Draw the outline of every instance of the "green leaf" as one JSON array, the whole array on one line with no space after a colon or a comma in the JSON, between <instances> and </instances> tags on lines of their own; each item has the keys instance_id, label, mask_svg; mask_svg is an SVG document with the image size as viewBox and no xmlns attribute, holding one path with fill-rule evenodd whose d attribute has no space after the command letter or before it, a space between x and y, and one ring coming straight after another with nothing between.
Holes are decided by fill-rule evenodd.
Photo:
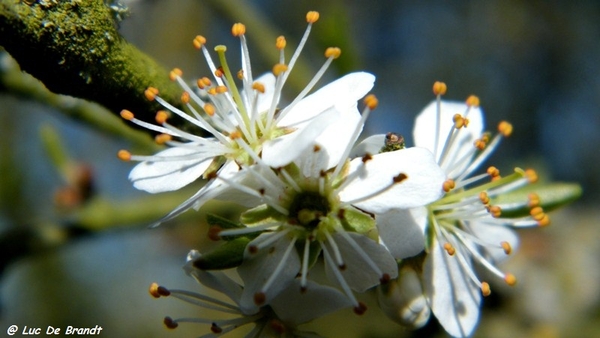
<instances>
[{"instance_id":1,"label":"green leaf","mask_svg":"<svg viewBox=\"0 0 600 338\"><path fill-rule=\"evenodd\" d=\"M285 216L276 211L276 210L265 204L251 209L245 212L240 216L240 220L244 225L251 226L256 226L268 223L285 222Z\"/></svg>"},{"instance_id":2,"label":"green leaf","mask_svg":"<svg viewBox=\"0 0 600 338\"><path fill-rule=\"evenodd\" d=\"M218 270L234 268L242 264L244 255L244 251L247 245L252 240L247 237L239 237L225 243L214 250L203 255L192 264L197 268L203 270Z\"/></svg>"},{"instance_id":3,"label":"green leaf","mask_svg":"<svg viewBox=\"0 0 600 338\"><path fill-rule=\"evenodd\" d=\"M534 193L538 195L540 199L540 206L547 212L558 208L568 204L578 199L582 193L582 189L580 185L576 183L554 182L555 183L532 184L511 192L497 196L491 200L491 205L498 205L502 206L502 213L501 218L520 217L529 215L530 208L527 205L528 195Z\"/></svg>"}]
</instances>

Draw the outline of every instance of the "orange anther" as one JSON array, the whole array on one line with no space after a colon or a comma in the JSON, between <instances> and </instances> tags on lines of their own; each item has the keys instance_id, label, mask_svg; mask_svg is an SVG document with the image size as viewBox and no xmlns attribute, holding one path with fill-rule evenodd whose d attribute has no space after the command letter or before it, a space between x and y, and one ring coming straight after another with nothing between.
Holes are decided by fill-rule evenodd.
<instances>
[{"instance_id":1,"label":"orange anther","mask_svg":"<svg viewBox=\"0 0 600 338\"><path fill-rule=\"evenodd\" d=\"M287 65L283 64L276 64L275 66L274 64L272 71L275 76L279 76L280 75L284 72L287 71L288 67Z\"/></svg>"},{"instance_id":2,"label":"orange anther","mask_svg":"<svg viewBox=\"0 0 600 338\"><path fill-rule=\"evenodd\" d=\"M474 95L472 95L468 97L466 101L466 104L471 107L479 107L480 103L480 101L478 97Z\"/></svg>"},{"instance_id":3,"label":"orange anther","mask_svg":"<svg viewBox=\"0 0 600 338\"><path fill-rule=\"evenodd\" d=\"M203 77L197 80L197 85L200 89L204 89L206 87L210 86L212 83L210 79L206 77Z\"/></svg>"},{"instance_id":4,"label":"orange anther","mask_svg":"<svg viewBox=\"0 0 600 338\"><path fill-rule=\"evenodd\" d=\"M549 216L547 214L543 214L543 217L541 219L537 220L538 226L545 227L543 226L548 226L550 223L551 222Z\"/></svg>"},{"instance_id":5,"label":"orange anther","mask_svg":"<svg viewBox=\"0 0 600 338\"><path fill-rule=\"evenodd\" d=\"M242 137L241 132L237 130L236 130L232 132L231 132L229 136L232 139L237 139Z\"/></svg>"},{"instance_id":6,"label":"orange anther","mask_svg":"<svg viewBox=\"0 0 600 338\"><path fill-rule=\"evenodd\" d=\"M215 78L216 77L220 78L223 77L224 73L222 68L220 67L218 68L214 71Z\"/></svg>"},{"instance_id":7,"label":"orange anther","mask_svg":"<svg viewBox=\"0 0 600 338\"><path fill-rule=\"evenodd\" d=\"M215 87L216 89L216 93L218 94L222 94L227 92L228 90L228 88L227 87L223 85L224 86L219 86Z\"/></svg>"},{"instance_id":8,"label":"orange anther","mask_svg":"<svg viewBox=\"0 0 600 338\"><path fill-rule=\"evenodd\" d=\"M169 141L172 140L172 136L168 134L159 134L155 136L155 141L156 143L161 145L164 144Z\"/></svg>"},{"instance_id":9,"label":"orange anther","mask_svg":"<svg viewBox=\"0 0 600 338\"><path fill-rule=\"evenodd\" d=\"M134 114L130 111L125 109L120 112L120 116L124 119L129 121L134 119Z\"/></svg>"},{"instance_id":10,"label":"orange anther","mask_svg":"<svg viewBox=\"0 0 600 338\"><path fill-rule=\"evenodd\" d=\"M309 11L306 15L306 21L310 24L314 23L317 21L318 21L320 14L319 16L319 12L315 11Z\"/></svg>"},{"instance_id":11,"label":"orange anther","mask_svg":"<svg viewBox=\"0 0 600 338\"><path fill-rule=\"evenodd\" d=\"M378 101L377 97L373 94L368 94L364 99L364 103L368 108L372 110L376 109L378 105Z\"/></svg>"},{"instance_id":12,"label":"orange anther","mask_svg":"<svg viewBox=\"0 0 600 338\"><path fill-rule=\"evenodd\" d=\"M491 294L491 290L489 284L486 282L482 282L481 285L481 289L483 296L489 296Z\"/></svg>"},{"instance_id":13,"label":"orange anther","mask_svg":"<svg viewBox=\"0 0 600 338\"><path fill-rule=\"evenodd\" d=\"M126 150L120 150L119 152L118 150L117 156L120 160L125 161L130 161L132 156L130 152Z\"/></svg>"},{"instance_id":14,"label":"orange anther","mask_svg":"<svg viewBox=\"0 0 600 338\"><path fill-rule=\"evenodd\" d=\"M325 52L325 56L326 58L330 58L337 59L341 54L341 49L337 47L328 47Z\"/></svg>"},{"instance_id":15,"label":"orange anther","mask_svg":"<svg viewBox=\"0 0 600 338\"><path fill-rule=\"evenodd\" d=\"M171 81L175 81L177 78L182 76L182 72L179 68L175 68L169 72L169 77Z\"/></svg>"},{"instance_id":16,"label":"orange anther","mask_svg":"<svg viewBox=\"0 0 600 338\"><path fill-rule=\"evenodd\" d=\"M512 252L512 248L510 244L506 241L502 241L500 244L506 254L508 255Z\"/></svg>"},{"instance_id":17,"label":"orange anther","mask_svg":"<svg viewBox=\"0 0 600 338\"><path fill-rule=\"evenodd\" d=\"M525 175L529 183L534 183L538 181L538 176L535 170L532 169L528 169L525 171Z\"/></svg>"},{"instance_id":18,"label":"orange anther","mask_svg":"<svg viewBox=\"0 0 600 338\"><path fill-rule=\"evenodd\" d=\"M507 273L504 278L505 282L510 286L514 286L515 285L517 281L515 276L513 274L509 273Z\"/></svg>"},{"instance_id":19,"label":"orange anther","mask_svg":"<svg viewBox=\"0 0 600 338\"><path fill-rule=\"evenodd\" d=\"M530 193L528 196L528 207L532 208L540 205L540 200L539 195L538 195L535 193Z\"/></svg>"},{"instance_id":20,"label":"orange anther","mask_svg":"<svg viewBox=\"0 0 600 338\"><path fill-rule=\"evenodd\" d=\"M210 116L214 116L215 112L215 108L212 104L208 103L207 102L204 106L204 111Z\"/></svg>"},{"instance_id":21,"label":"orange anther","mask_svg":"<svg viewBox=\"0 0 600 338\"><path fill-rule=\"evenodd\" d=\"M160 110L156 113L155 118L156 122L161 125L165 123L169 116L169 115L166 111L162 110Z\"/></svg>"},{"instance_id":22,"label":"orange anther","mask_svg":"<svg viewBox=\"0 0 600 338\"><path fill-rule=\"evenodd\" d=\"M284 49L286 45L286 40L284 36L278 36L276 40L276 48L280 50Z\"/></svg>"},{"instance_id":23,"label":"orange anther","mask_svg":"<svg viewBox=\"0 0 600 338\"><path fill-rule=\"evenodd\" d=\"M513 125L506 121L503 121L499 123L498 128L499 133L506 137L510 136L513 130Z\"/></svg>"},{"instance_id":24,"label":"orange anther","mask_svg":"<svg viewBox=\"0 0 600 338\"><path fill-rule=\"evenodd\" d=\"M491 176L492 178L500 175L499 169L493 166L490 166L487 170L487 174Z\"/></svg>"},{"instance_id":25,"label":"orange anther","mask_svg":"<svg viewBox=\"0 0 600 338\"><path fill-rule=\"evenodd\" d=\"M188 92L184 91L181 96L180 98L183 104L188 104L190 101L190 94Z\"/></svg>"},{"instance_id":26,"label":"orange anther","mask_svg":"<svg viewBox=\"0 0 600 338\"><path fill-rule=\"evenodd\" d=\"M244 24L240 23L235 23L232 27L231 31L233 36L240 36L245 34L246 30L246 28Z\"/></svg>"},{"instance_id":27,"label":"orange anther","mask_svg":"<svg viewBox=\"0 0 600 338\"><path fill-rule=\"evenodd\" d=\"M474 146L479 150L481 150L485 149L486 145L486 141L485 143L482 139L478 139L474 141Z\"/></svg>"},{"instance_id":28,"label":"orange anther","mask_svg":"<svg viewBox=\"0 0 600 338\"><path fill-rule=\"evenodd\" d=\"M243 70L239 70L237 73L237 75L238 79L242 80L244 78L244 74Z\"/></svg>"},{"instance_id":29,"label":"orange anther","mask_svg":"<svg viewBox=\"0 0 600 338\"><path fill-rule=\"evenodd\" d=\"M153 101L158 94L159 92L157 88L153 87L149 87L145 90L144 94L147 100L148 99L149 101Z\"/></svg>"},{"instance_id":30,"label":"orange anther","mask_svg":"<svg viewBox=\"0 0 600 338\"><path fill-rule=\"evenodd\" d=\"M535 217L537 215L543 214L544 212L542 208L539 206L535 206L537 207L533 207L530 211L530 215Z\"/></svg>"},{"instance_id":31,"label":"orange anther","mask_svg":"<svg viewBox=\"0 0 600 338\"><path fill-rule=\"evenodd\" d=\"M156 283L152 283L149 288L149 293L155 298L160 298L160 295L158 291L159 285Z\"/></svg>"},{"instance_id":32,"label":"orange anther","mask_svg":"<svg viewBox=\"0 0 600 338\"><path fill-rule=\"evenodd\" d=\"M488 205L490 201L490 199L488 195L485 191L481 191L479 195L480 200L484 205Z\"/></svg>"},{"instance_id":33,"label":"orange anther","mask_svg":"<svg viewBox=\"0 0 600 338\"><path fill-rule=\"evenodd\" d=\"M436 81L433 85L433 91L434 95L445 95L447 91L447 86L444 82Z\"/></svg>"},{"instance_id":34,"label":"orange anther","mask_svg":"<svg viewBox=\"0 0 600 338\"><path fill-rule=\"evenodd\" d=\"M198 35L194 38L193 43L194 47L197 49L201 49L204 44L205 46L206 42L206 38L200 35Z\"/></svg>"},{"instance_id":35,"label":"orange anther","mask_svg":"<svg viewBox=\"0 0 600 338\"><path fill-rule=\"evenodd\" d=\"M459 129L465 126L465 119L459 114L455 114L453 117L454 127L457 129Z\"/></svg>"},{"instance_id":36,"label":"orange anther","mask_svg":"<svg viewBox=\"0 0 600 338\"><path fill-rule=\"evenodd\" d=\"M450 243L446 242L443 246L443 247L451 257L452 256L455 254L455 249Z\"/></svg>"},{"instance_id":37,"label":"orange anther","mask_svg":"<svg viewBox=\"0 0 600 338\"><path fill-rule=\"evenodd\" d=\"M254 82L252 86L252 90L253 89L261 93L264 93L265 91L265 87L262 83L258 82Z\"/></svg>"},{"instance_id":38,"label":"orange anther","mask_svg":"<svg viewBox=\"0 0 600 338\"><path fill-rule=\"evenodd\" d=\"M495 205L493 206L489 206L488 211L492 216L492 217L497 218L501 216L501 209L499 206Z\"/></svg>"},{"instance_id":39,"label":"orange anther","mask_svg":"<svg viewBox=\"0 0 600 338\"><path fill-rule=\"evenodd\" d=\"M454 188L455 186L455 181L451 179L446 179L448 180L444 181L443 186L442 186L444 191L447 192L448 192Z\"/></svg>"}]
</instances>

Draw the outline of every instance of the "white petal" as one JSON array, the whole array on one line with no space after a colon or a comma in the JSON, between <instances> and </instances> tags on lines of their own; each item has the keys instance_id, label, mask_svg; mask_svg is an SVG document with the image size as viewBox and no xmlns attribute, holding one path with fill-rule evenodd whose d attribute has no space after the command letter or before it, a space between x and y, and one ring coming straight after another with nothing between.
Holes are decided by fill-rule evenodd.
<instances>
[{"instance_id":1,"label":"white petal","mask_svg":"<svg viewBox=\"0 0 600 338\"><path fill-rule=\"evenodd\" d=\"M392 320L404 326L414 329L419 328L426 324L430 316L431 311L423 292L421 282L417 273L408 265L404 265L399 274L399 278L377 288L378 299L380 307L384 313Z\"/></svg>"},{"instance_id":2,"label":"white petal","mask_svg":"<svg viewBox=\"0 0 600 338\"><path fill-rule=\"evenodd\" d=\"M304 177L309 178L316 178L320 177L320 173L328 169L329 157L328 152L322 148L316 152L314 147L312 148L309 147L294 161L297 166Z\"/></svg>"},{"instance_id":3,"label":"white petal","mask_svg":"<svg viewBox=\"0 0 600 338\"><path fill-rule=\"evenodd\" d=\"M394 209L385 213L376 215L377 227L381 239L394 258L401 259L414 256L423 251L425 243L424 230L426 221L427 211L425 207L408 209Z\"/></svg>"},{"instance_id":4,"label":"white petal","mask_svg":"<svg viewBox=\"0 0 600 338\"><path fill-rule=\"evenodd\" d=\"M350 139L357 128L358 123L360 122L361 116L354 101L336 105L335 108L341 113L339 118L335 123L331 123L315 140L321 147L326 149L329 156L329 160L327 163L326 168L330 168L338 164L343 153L351 142L352 145L356 140ZM362 126L360 126L360 130L362 130Z\"/></svg>"},{"instance_id":5,"label":"white petal","mask_svg":"<svg viewBox=\"0 0 600 338\"><path fill-rule=\"evenodd\" d=\"M518 249L519 241L518 235L511 229L502 225L485 223L486 222L469 222L469 228L472 233L484 242L490 244L484 248L486 253L490 257L495 264L504 261L508 256L501 247L497 247L501 242L505 241L509 243L513 253Z\"/></svg>"},{"instance_id":6,"label":"white petal","mask_svg":"<svg viewBox=\"0 0 600 338\"><path fill-rule=\"evenodd\" d=\"M254 295L260 291L282 260L284 253L291 242L291 238L284 236L268 247L264 248L255 254L246 254L249 258L245 258L243 263L236 269L244 282L244 288L240 303L240 307L245 313L249 313L258 308L254 301ZM291 283L295 278L300 269L300 259L296 251L294 247L284 264L280 274L265 292L267 304ZM277 234L277 232L272 233L263 233L247 245L250 246Z\"/></svg>"},{"instance_id":7,"label":"white petal","mask_svg":"<svg viewBox=\"0 0 600 338\"><path fill-rule=\"evenodd\" d=\"M174 147L162 151L154 155L156 157L173 158L173 160L149 161L145 161L140 163L133 168L129 175L129 179L132 181L135 188L152 193L156 193L177 190L198 179L208 167L216 154L213 152L205 152L202 148ZM181 161L180 157L190 157Z\"/></svg>"},{"instance_id":8,"label":"white petal","mask_svg":"<svg viewBox=\"0 0 600 338\"><path fill-rule=\"evenodd\" d=\"M341 254L342 259L345 264L345 269L340 271L348 285L354 290L358 292L363 292L370 288L380 284L381 275L376 272L373 268L341 234L337 233L332 236ZM398 274L397 264L395 260L384 247L364 235L349 232L348 235L357 243L360 248L381 271L387 274L392 278L396 278ZM333 282L337 282L334 272L330 269L339 269L339 267L326 264L326 273L329 280ZM322 244L324 244L333 257L333 248L327 241Z\"/></svg>"},{"instance_id":9,"label":"white petal","mask_svg":"<svg viewBox=\"0 0 600 338\"><path fill-rule=\"evenodd\" d=\"M479 287L466 274L457 257L461 249L460 245L455 247L457 251L454 256L449 256L440 243L435 239L432 245L431 251L426 258L424 266L424 288L430 304L432 311L448 334L457 337L470 336L478 322L481 293Z\"/></svg>"},{"instance_id":10,"label":"white petal","mask_svg":"<svg viewBox=\"0 0 600 338\"><path fill-rule=\"evenodd\" d=\"M316 116L323 111L333 106L341 100L357 101L370 91L374 84L375 78L371 73L360 72L351 73L328 84L312 94L304 98L293 107L291 109L278 124L280 126L291 126Z\"/></svg>"},{"instance_id":11,"label":"white petal","mask_svg":"<svg viewBox=\"0 0 600 338\"><path fill-rule=\"evenodd\" d=\"M291 133L266 142L263 146L262 153L262 158L264 162L273 167L279 167L287 165L298 157L306 149L313 146L316 138L331 124L337 122L340 117L340 112L334 108L330 108L310 121L307 125Z\"/></svg>"},{"instance_id":12,"label":"white petal","mask_svg":"<svg viewBox=\"0 0 600 338\"><path fill-rule=\"evenodd\" d=\"M352 201L384 189L392 184L394 177L401 173L405 174L407 178L389 189L367 200L356 203L355 206L372 213L382 213L395 208L411 208L425 205L438 199L443 194L442 185L445 179L445 174L435 162L431 153L425 148L408 148L402 150L378 154L366 163L365 174L357 178L340 192L341 201ZM362 166L362 159L358 158L351 161L350 166L350 173Z\"/></svg>"},{"instance_id":13,"label":"white petal","mask_svg":"<svg viewBox=\"0 0 600 338\"><path fill-rule=\"evenodd\" d=\"M298 325L319 318L343 308L347 308L353 305L347 297L337 289L331 287L320 285L309 280L307 282L306 289L302 291L299 279L295 279L291 284L269 303L277 315L282 321L292 326Z\"/></svg>"},{"instance_id":14,"label":"white petal","mask_svg":"<svg viewBox=\"0 0 600 338\"><path fill-rule=\"evenodd\" d=\"M480 107L470 109L467 116L469 123L467 127L461 129L455 142L448 152L447 158L460 158L473 149L473 142L482 136L484 128L483 114ZM432 101L416 118L413 134L414 140L416 146L426 148L433 152L435 145L435 141L437 114L437 101ZM438 137L437 158L438 162L446 142L449 131L454 127L453 118L455 114L465 115L469 107L463 102L441 101L440 126ZM451 171L455 172L464 170L470 161L464 161L458 168Z\"/></svg>"},{"instance_id":15,"label":"white petal","mask_svg":"<svg viewBox=\"0 0 600 338\"><path fill-rule=\"evenodd\" d=\"M257 111L259 114L264 112L268 110L272 103L273 97L275 93L275 85L276 79L272 72L270 72L260 76L260 77L254 80L254 81L262 84L265 88L265 92L257 94L258 95L257 102Z\"/></svg>"},{"instance_id":16,"label":"white petal","mask_svg":"<svg viewBox=\"0 0 600 338\"><path fill-rule=\"evenodd\" d=\"M372 154L370 155L378 154L383 146L385 145L385 134L376 134L378 135L373 135L366 138L353 148L350 154L350 158L362 157L366 154Z\"/></svg>"}]
</instances>

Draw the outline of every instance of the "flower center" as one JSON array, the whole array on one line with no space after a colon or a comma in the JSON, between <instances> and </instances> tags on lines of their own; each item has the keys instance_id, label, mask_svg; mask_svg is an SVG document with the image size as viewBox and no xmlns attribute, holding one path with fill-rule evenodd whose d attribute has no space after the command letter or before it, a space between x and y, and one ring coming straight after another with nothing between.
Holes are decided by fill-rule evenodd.
<instances>
[{"instance_id":1,"label":"flower center","mask_svg":"<svg viewBox=\"0 0 600 338\"><path fill-rule=\"evenodd\" d=\"M317 227L321 221L320 219L328 214L331 208L328 198L317 192L304 191L295 195L289 207L289 220L293 223L299 224L311 230Z\"/></svg>"}]
</instances>

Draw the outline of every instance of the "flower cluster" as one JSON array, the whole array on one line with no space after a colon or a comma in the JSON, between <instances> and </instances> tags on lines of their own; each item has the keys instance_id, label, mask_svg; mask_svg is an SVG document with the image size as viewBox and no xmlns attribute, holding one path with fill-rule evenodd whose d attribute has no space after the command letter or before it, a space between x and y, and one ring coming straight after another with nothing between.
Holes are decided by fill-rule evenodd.
<instances>
[{"instance_id":1,"label":"flower cluster","mask_svg":"<svg viewBox=\"0 0 600 338\"><path fill-rule=\"evenodd\" d=\"M170 75L182 88L182 110L161 98L157 88L147 88L145 96L166 108L156 114L156 124L144 122L125 109L120 115L126 120L157 133L156 141L168 147L152 156L134 155L122 149L120 159L140 162L128 176L136 188L154 193L176 190L202 178L204 187L154 225L170 220L191 208L197 209L211 199L229 200L247 208L236 221L209 215L209 237L221 243L217 249L202 253L191 251L184 270L204 286L226 295L232 302L224 302L200 293L169 289L153 284L149 292L155 297L172 296L200 306L230 314L231 319L165 318L165 326L172 328L185 321L208 324L213 335L221 334L254 322L250 336L308 336L296 326L340 309L351 308L358 316L368 309L359 294L376 289L381 309L391 319L408 327L424 326L432 312L450 336L469 336L477 325L482 296L490 295L490 285L478 275L478 266L512 286L517 278L496 266L517 247L517 236L510 228L547 225L549 221L538 195L531 193L527 199L515 201L504 197L538 179L534 171L518 169L503 177L494 166L479 174L474 174L512 128L508 122L500 123L496 136L484 131L483 114L475 95L462 102L445 101L446 85L437 81L432 88L437 98L418 115L414 131L415 147L406 147L402 135L391 133L370 136L357 143L368 115L378 106L377 98L369 93L376 77L366 72L351 73L309 94L331 63L341 52L337 47L325 50L326 61L307 86L288 105L282 106L282 90L319 15L309 11L307 29L292 57L286 62L284 36L275 41L281 57L270 73L254 78L243 24L235 23L231 33L241 41L241 69L235 78L227 62L225 46L215 46L219 67L213 59L203 36L194 38L194 46L201 51L213 75L199 79L196 88L190 87L177 68ZM174 114L204 133L195 133L167 122ZM236 282L220 269L236 275Z\"/></svg>"}]
</instances>

